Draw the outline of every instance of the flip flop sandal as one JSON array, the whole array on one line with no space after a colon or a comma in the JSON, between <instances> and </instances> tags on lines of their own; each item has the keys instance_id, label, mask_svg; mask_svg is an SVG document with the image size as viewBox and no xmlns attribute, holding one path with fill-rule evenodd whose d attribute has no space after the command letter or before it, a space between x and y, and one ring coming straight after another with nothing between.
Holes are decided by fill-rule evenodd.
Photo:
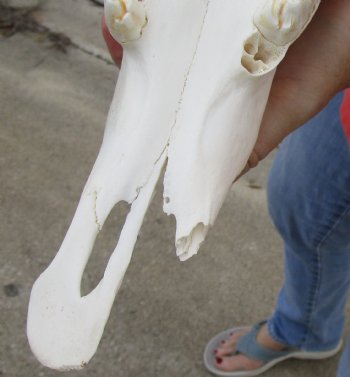
<instances>
[{"instance_id":1,"label":"flip flop sandal","mask_svg":"<svg viewBox=\"0 0 350 377\"><path fill-rule=\"evenodd\" d=\"M219 347L223 340L228 339L232 333L242 330L243 327L229 329L220 333L211 339L207 345L204 352L204 362L207 369L212 373L218 376L231 377L253 377L261 374L277 364L283 361L291 358L315 360L328 358L333 356L338 353L342 346L342 340L335 349L327 351L319 351L315 352L305 351L294 348L289 348L283 351L277 351L269 349L257 343L256 338L260 328L267 322L265 321L254 325L250 331L239 339L236 347L237 351L236 354L242 353L250 358L259 360L265 363L261 367L254 370L246 371L242 371L226 372L221 370L216 367L216 357L213 351Z\"/></svg>"}]
</instances>

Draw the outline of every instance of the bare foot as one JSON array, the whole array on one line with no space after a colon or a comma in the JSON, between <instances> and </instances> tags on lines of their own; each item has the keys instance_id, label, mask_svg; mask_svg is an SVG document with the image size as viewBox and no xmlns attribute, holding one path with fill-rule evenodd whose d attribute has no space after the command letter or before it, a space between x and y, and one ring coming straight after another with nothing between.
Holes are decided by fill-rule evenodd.
<instances>
[{"instance_id":1,"label":"bare foot","mask_svg":"<svg viewBox=\"0 0 350 377\"><path fill-rule=\"evenodd\" d=\"M236 351L236 345L240 338L250 331L251 328L247 327L235 332L215 350L216 362L216 367L221 370L226 371L246 371L260 368L264 363L255 359L251 359L243 354L233 355ZM273 340L268 332L266 324L263 325L258 334L257 339L258 343L270 349L280 351L284 350L287 346Z\"/></svg>"}]
</instances>

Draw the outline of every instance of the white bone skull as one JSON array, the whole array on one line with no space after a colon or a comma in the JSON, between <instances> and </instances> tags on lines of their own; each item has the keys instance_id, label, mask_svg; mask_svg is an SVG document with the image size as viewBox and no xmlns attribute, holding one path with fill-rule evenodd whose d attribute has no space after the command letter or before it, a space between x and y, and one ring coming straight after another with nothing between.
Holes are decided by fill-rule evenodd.
<instances>
[{"instance_id":1,"label":"white bone skull","mask_svg":"<svg viewBox=\"0 0 350 377\"><path fill-rule=\"evenodd\" d=\"M124 60L109 114L101 150L83 192L75 215L60 249L51 264L40 276L33 286L29 307L27 329L31 349L42 364L60 370L82 368L94 354L101 338L111 307L128 265L140 227L162 169L166 167L164 181L164 211L176 217L176 247L179 258L184 261L195 254L213 223L232 183L246 163L255 143L274 74L274 69L284 56L289 46L302 32L316 11L319 0L105 0L106 21L112 35L124 45ZM103 279L91 293L81 298L80 289L81 279L96 238L112 208L121 200L132 204L118 243L108 263Z\"/></svg>"}]
</instances>

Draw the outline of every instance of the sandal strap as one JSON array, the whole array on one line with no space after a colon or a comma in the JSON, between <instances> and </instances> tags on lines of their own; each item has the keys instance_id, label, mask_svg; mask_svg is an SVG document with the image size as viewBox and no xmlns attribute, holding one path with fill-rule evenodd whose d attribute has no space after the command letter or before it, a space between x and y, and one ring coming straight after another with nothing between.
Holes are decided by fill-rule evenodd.
<instances>
[{"instance_id":1,"label":"sandal strap","mask_svg":"<svg viewBox=\"0 0 350 377\"><path fill-rule=\"evenodd\" d=\"M295 351L295 349L289 348L284 351L278 351L270 349L261 345L257 341L257 335L260 329L267 321L263 321L253 326L250 332L245 335L241 337L237 344L236 349L238 353L242 353L250 358L258 360L266 363L278 358L284 357L291 353Z\"/></svg>"}]
</instances>

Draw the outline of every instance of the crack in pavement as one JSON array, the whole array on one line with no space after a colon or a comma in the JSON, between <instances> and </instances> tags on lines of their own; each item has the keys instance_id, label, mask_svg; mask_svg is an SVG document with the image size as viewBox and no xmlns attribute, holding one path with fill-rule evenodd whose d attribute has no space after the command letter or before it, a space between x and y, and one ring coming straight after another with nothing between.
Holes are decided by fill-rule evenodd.
<instances>
[{"instance_id":1,"label":"crack in pavement","mask_svg":"<svg viewBox=\"0 0 350 377\"><path fill-rule=\"evenodd\" d=\"M100 51L94 47L85 45L73 40L68 36L63 33L52 30L51 28L38 21L33 15L33 10L24 10L11 8L0 5L0 36L6 37L10 37L17 33L23 33L28 32L44 36L46 40L50 42L51 47L63 53L67 53L69 47L73 47L86 54L104 62L110 65L114 65L112 58L110 58L106 52L106 56Z\"/></svg>"}]
</instances>

